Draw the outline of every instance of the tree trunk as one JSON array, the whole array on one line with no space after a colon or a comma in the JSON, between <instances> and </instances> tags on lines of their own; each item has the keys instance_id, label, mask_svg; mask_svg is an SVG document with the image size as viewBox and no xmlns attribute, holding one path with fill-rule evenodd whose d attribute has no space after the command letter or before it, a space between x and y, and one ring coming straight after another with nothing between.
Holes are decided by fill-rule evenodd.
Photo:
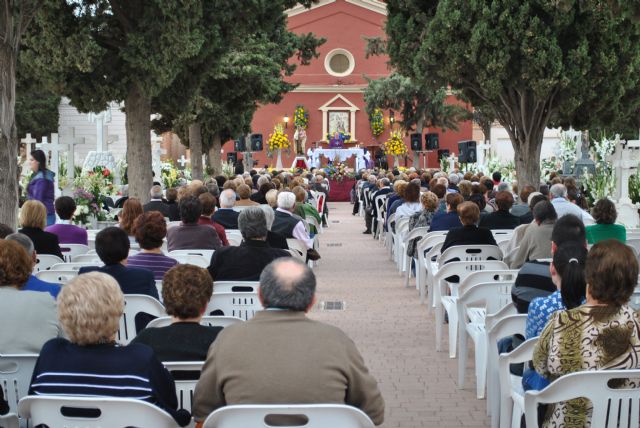
<instances>
[{"instance_id":1,"label":"tree trunk","mask_svg":"<svg viewBox=\"0 0 640 428\"><path fill-rule=\"evenodd\" d=\"M512 139L512 143L515 153L514 162L515 160L516 176L518 187L520 189L527 185L531 185L538 189L540 185L540 158L544 128L540 131L532 134L529 140L524 139L520 140L516 140Z\"/></svg>"},{"instance_id":2,"label":"tree trunk","mask_svg":"<svg viewBox=\"0 0 640 428\"><path fill-rule=\"evenodd\" d=\"M482 131L485 139L485 143L487 141L491 142L491 132L492 124L490 123L488 124L487 124L482 127Z\"/></svg>"},{"instance_id":3,"label":"tree trunk","mask_svg":"<svg viewBox=\"0 0 640 428\"><path fill-rule=\"evenodd\" d=\"M189 144L191 159L192 179L202 180L204 175L203 173L202 152L203 151L202 144L201 123L192 123L189 127Z\"/></svg>"},{"instance_id":4,"label":"tree trunk","mask_svg":"<svg viewBox=\"0 0 640 428\"><path fill-rule=\"evenodd\" d=\"M134 83L131 87L125 101L127 144L127 153L129 196L137 198L144 204L148 202L150 198L149 191L153 183L152 156L150 134L151 99ZM161 177L155 177L155 181L161 181Z\"/></svg>"},{"instance_id":5,"label":"tree trunk","mask_svg":"<svg viewBox=\"0 0 640 428\"><path fill-rule=\"evenodd\" d=\"M416 127L416 133L419 133L421 136L422 145L423 145L422 149L425 150L426 141L422 138L424 129L424 121L421 117L421 119L417 120ZM413 154L413 167L417 169L421 168L420 167L420 154L414 151Z\"/></svg>"},{"instance_id":6,"label":"tree trunk","mask_svg":"<svg viewBox=\"0 0 640 428\"><path fill-rule=\"evenodd\" d=\"M5 224L15 229L17 225L18 193L18 165L17 158L18 154L17 133L15 122L15 89L17 50L7 43L0 43L0 50L0 169L0 190L3 200L0 206L0 222Z\"/></svg>"},{"instance_id":7,"label":"tree trunk","mask_svg":"<svg viewBox=\"0 0 640 428\"><path fill-rule=\"evenodd\" d=\"M212 144L208 152L209 156L209 165L212 171L212 176L220 175L222 172L221 147L221 138L219 133L215 133L213 137Z\"/></svg>"}]
</instances>

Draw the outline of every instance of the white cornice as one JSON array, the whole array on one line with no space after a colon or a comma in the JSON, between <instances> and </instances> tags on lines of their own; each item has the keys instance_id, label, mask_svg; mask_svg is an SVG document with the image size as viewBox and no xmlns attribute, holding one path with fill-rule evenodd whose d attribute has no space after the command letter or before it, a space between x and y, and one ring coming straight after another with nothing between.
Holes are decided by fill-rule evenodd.
<instances>
[{"instance_id":1,"label":"white cornice","mask_svg":"<svg viewBox=\"0 0 640 428\"><path fill-rule=\"evenodd\" d=\"M299 86L291 92L314 93L335 93L339 92L344 93L362 93L368 85L351 85L347 86L343 85L299 85Z\"/></svg>"},{"instance_id":2,"label":"white cornice","mask_svg":"<svg viewBox=\"0 0 640 428\"><path fill-rule=\"evenodd\" d=\"M345 0L346 2L366 9L387 16L387 7L385 2L377 0ZM318 0L318 2L314 4L309 8L306 8L299 4L288 10L286 12L289 17L295 16L320 7L336 2L336 0Z\"/></svg>"},{"instance_id":3,"label":"white cornice","mask_svg":"<svg viewBox=\"0 0 640 428\"><path fill-rule=\"evenodd\" d=\"M378 0L346 0L346 2L365 8L374 12L382 14L386 16L387 14L387 7L386 3Z\"/></svg>"},{"instance_id":4,"label":"white cornice","mask_svg":"<svg viewBox=\"0 0 640 428\"><path fill-rule=\"evenodd\" d=\"M335 2L337 0L319 0L318 2L313 4L309 9L299 4L288 10L286 12L289 17L295 16L306 12Z\"/></svg>"}]
</instances>

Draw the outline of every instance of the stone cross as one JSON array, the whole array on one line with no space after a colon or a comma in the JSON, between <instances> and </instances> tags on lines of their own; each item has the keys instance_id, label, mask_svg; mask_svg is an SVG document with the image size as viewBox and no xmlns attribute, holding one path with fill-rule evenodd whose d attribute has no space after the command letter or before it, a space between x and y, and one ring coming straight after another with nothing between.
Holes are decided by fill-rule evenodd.
<instances>
[{"instance_id":1,"label":"stone cross","mask_svg":"<svg viewBox=\"0 0 640 428\"><path fill-rule=\"evenodd\" d=\"M88 120L96 124L96 144L97 152L101 152L105 151L105 124L111 122L111 118L112 120L110 105L105 111L98 113L89 113Z\"/></svg>"},{"instance_id":2,"label":"stone cross","mask_svg":"<svg viewBox=\"0 0 640 428\"><path fill-rule=\"evenodd\" d=\"M62 143L69 146L69 149L67 153L67 178L69 179L69 183L72 184L74 178L75 166L75 146L86 143L84 137L75 137L75 128L71 126L70 131L68 136L62 138L64 139Z\"/></svg>"},{"instance_id":3,"label":"stone cross","mask_svg":"<svg viewBox=\"0 0 640 428\"><path fill-rule=\"evenodd\" d=\"M162 148L161 144L163 139L159 136L152 132L151 134L152 152L152 166L154 174L154 181L162 182L161 165L161 156L166 154L166 150Z\"/></svg>"},{"instance_id":4,"label":"stone cross","mask_svg":"<svg viewBox=\"0 0 640 428\"><path fill-rule=\"evenodd\" d=\"M32 137L30 133L27 133L25 138L21 139L21 143L24 143L26 146L26 148L27 156L31 150L31 145L37 143L37 140L33 138Z\"/></svg>"},{"instance_id":5,"label":"stone cross","mask_svg":"<svg viewBox=\"0 0 640 428\"><path fill-rule=\"evenodd\" d=\"M638 166L640 162L640 141L620 141L618 136L616 136L617 143L613 154L609 156L607 160L611 162L614 170L616 181L616 188L614 196L619 217L616 219L627 227L634 228L638 227L639 223L638 211L639 205L632 202L629 196L629 189L628 182L631 175L640 173Z\"/></svg>"},{"instance_id":6,"label":"stone cross","mask_svg":"<svg viewBox=\"0 0 640 428\"><path fill-rule=\"evenodd\" d=\"M59 181L58 173L59 161L59 154L64 151L68 149L68 144L63 144L59 142L59 138L57 133L51 133L51 143L48 143L47 137L42 137L42 142L35 146L47 152L51 152L49 160L50 167L49 169L55 173L54 180L55 197L60 196Z\"/></svg>"},{"instance_id":7,"label":"stone cross","mask_svg":"<svg viewBox=\"0 0 640 428\"><path fill-rule=\"evenodd\" d=\"M183 153L178 161L178 162L184 170L184 168L186 163L188 163L191 161L185 157Z\"/></svg>"}]
</instances>

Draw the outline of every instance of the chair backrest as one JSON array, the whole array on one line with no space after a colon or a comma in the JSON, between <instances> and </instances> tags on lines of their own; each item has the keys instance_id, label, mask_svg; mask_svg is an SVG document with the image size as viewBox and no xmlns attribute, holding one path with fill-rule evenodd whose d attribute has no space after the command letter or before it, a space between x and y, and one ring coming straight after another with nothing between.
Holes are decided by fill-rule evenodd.
<instances>
[{"instance_id":1,"label":"chair backrest","mask_svg":"<svg viewBox=\"0 0 640 428\"><path fill-rule=\"evenodd\" d=\"M626 241L626 245L630 247L635 251L636 255L640 255L640 238L634 238L632 239L627 239Z\"/></svg>"},{"instance_id":2,"label":"chair backrest","mask_svg":"<svg viewBox=\"0 0 640 428\"><path fill-rule=\"evenodd\" d=\"M315 217L309 216L305 219L308 225L313 226L318 234L322 233L322 228L321 228L319 223Z\"/></svg>"},{"instance_id":3,"label":"chair backrest","mask_svg":"<svg viewBox=\"0 0 640 428\"><path fill-rule=\"evenodd\" d=\"M206 258L200 255L190 255L186 254L174 255L170 253L170 257L171 257L178 261L179 264L189 264L197 266L203 268L207 268L210 263L210 259L206 259Z\"/></svg>"},{"instance_id":4,"label":"chair backrest","mask_svg":"<svg viewBox=\"0 0 640 428\"><path fill-rule=\"evenodd\" d=\"M494 314L507 305L512 303L511 298L511 289L513 285L513 281L504 281L502 282L487 282L477 283L463 290L459 288L459 297L458 302L462 305L483 301L486 309L486 313L490 314Z\"/></svg>"},{"instance_id":5,"label":"chair backrest","mask_svg":"<svg viewBox=\"0 0 640 428\"><path fill-rule=\"evenodd\" d=\"M78 271L76 270L53 271L45 270L45 271L36 272L35 276L43 281L52 283L61 284L65 284L72 279L78 275Z\"/></svg>"},{"instance_id":6,"label":"chair backrest","mask_svg":"<svg viewBox=\"0 0 640 428\"><path fill-rule=\"evenodd\" d=\"M319 192L317 197L316 198L317 203L316 208L316 209L322 217L324 213L324 203L326 196L323 192Z\"/></svg>"},{"instance_id":7,"label":"chair backrest","mask_svg":"<svg viewBox=\"0 0 640 428\"><path fill-rule=\"evenodd\" d=\"M498 246L491 245L463 245L459 246L448 247L442 254L439 259L440 267L444 263L453 260L458 259L458 261L471 261L494 260L502 260L502 253Z\"/></svg>"},{"instance_id":8,"label":"chair backrest","mask_svg":"<svg viewBox=\"0 0 640 428\"><path fill-rule=\"evenodd\" d=\"M205 313L207 315L221 315L235 317L245 320L249 320L254 316L256 311L264 310L259 300L257 293L233 292L214 292L210 300ZM216 313L220 311L223 313Z\"/></svg>"},{"instance_id":9,"label":"chair backrest","mask_svg":"<svg viewBox=\"0 0 640 428\"><path fill-rule=\"evenodd\" d=\"M404 236L404 240L407 241L417 238L421 238L423 239L427 236L429 232L428 231L429 227L417 227L410 231Z\"/></svg>"},{"instance_id":10,"label":"chair backrest","mask_svg":"<svg viewBox=\"0 0 640 428\"><path fill-rule=\"evenodd\" d=\"M306 245L301 241L297 239L289 238L288 237L287 242L289 249L294 251L300 255L302 261L306 260L307 250Z\"/></svg>"},{"instance_id":11,"label":"chair backrest","mask_svg":"<svg viewBox=\"0 0 640 428\"><path fill-rule=\"evenodd\" d=\"M383 218L384 216L384 212L383 208L388 195L386 194L382 194L384 195L380 195L376 196L375 200L375 204L377 212L378 218Z\"/></svg>"},{"instance_id":12,"label":"chair backrest","mask_svg":"<svg viewBox=\"0 0 640 428\"><path fill-rule=\"evenodd\" d=\"M137 314L142 312L157 317L167 316L163 305L157 300L151 296L138 294L124 294L125 305L123 314L120 319L120 323L117 338L118 342L124 345L130 343L137 334L136 329L135 318Z\"/></svg>"},{"instance_id":13,"label":"chair backrest","mask_svg":"<svg viewBox=\"0 0 640 428\"><path fill-rule=\"evenodd\" d=\"M259 282L257 281L215 281L213 287L214 292L258 292Z\"/></svg>"},{"instance_id":14,"label":"chair backrest","mask_svg":"<svg viewBox=\"0 0 640 428\"><path fill-rule=\"evenodd\" d=\"M4 415L0 415L0 428L19 428L20 424L19 425L19 420L17 414L13 413L11 413Z\"/></svg>"},{"instance_id":15,"label":"chair backrest","mask_svg":"<svg viewBox=\"0 0 640 428\"><path fill-rule=\"evenodd\" d=\"M82 267L101 266L103 265L102 260L97 264L89 262L75 262L61 263L54 265L50 267L49 271L79 271Z\"/></svg>"},{"instance_id":16,"label":"chair backrest","mask_svg":"<svg viewBox=\"0 0 640 428\"><path fill-rule=\"evenodd\" d=\"M271 417L276 417L280 415L294 415L308 420L304 425L295 425L306 428L326 428L330 427L349 428L374 428L373 423L367 415L357 408L345 405L331 404L303 405L236 405L222 407L210 414L204 422L203 428L273 427L283 425L270 425L268 422Z\"/></svg>"},{"instance_id":17,"label":"chair backrest","mask_svg":"<svg viewBox=\"0 0 640 428\"><path fill-rule=\"evenodd\" d=\"M163 364L167 370L171 373L175 380L175 387L178 400L178 408L188 410L191 414L192 408L194 391L200 375L204 361L196 362L189 361L185 362L163 362ZM187 376L183 375L183 372L189 372ZM180 373L180 375L176 377L175 373ZM193 373L197 371L197 375ZM188 379L183 378L188 377Z\"/></svg>"},{"instance_id":18,"label":"chair backrest","mask_svg":"<svg viewBox=\"0 0 640 428\"><path fill-rule=\"evenodd\" d=\"M509 236L513 234L514 233L514 229L493 229L495 230L491 230L493 235L496 240L500 237L503 236Z\"/></svg>"},{"instance_id":19,"label":"chair backrest","mask_svg":"<svg viewBox=\"0 0 640 428\"><path fill-rule=\"evenodd\" d=\"M37 260L36 264L34 268L34 272L39 272L47 270L52 266L62 263L65 261L54 255L44 254L37 255Z\"/></svg>"},{"instance_id":20,"label":"chair backrest","mask_svg":"<svg viewBox=\"0 0 640 428\"><path fill-rule=\"evenodd\" d=\"M244 320L239 318L228 316L203 316L200 322L200 325L212 327L221 327L225 328L230 325L235 324L239 322L243 322ZM157 328L164 327L168 326L172 324L172 317L168 316L162 316L153 320L149 322L145 328Z\"/></svg>"},{"instance_id":21,"label":"chair backrest","mask_svg":"<svg viewBox=\"0 0 640 428\"><path fill-rule=\"evenodd\" d=\"M187 256L191 256L191 255L204 257L205 259L209 261L215 251L211 249L187 249L185 250L176 250L172 251L167 254L168 257L180 256L184 255Z\"/></svg>"},{"instance_id":22,"label":"chair backrest","mask_svg":"<svg viewBox=\"0 0 640 428\"><path fill-rule=\"evenodd\" d=\"M80 244L60 244L60 249L66 260L70 261L73 256L82 254L86 254L89 250L89 246Z\"/></svg>"},{"instance_id":23,"label":"chair backrest","mask_svg":"<svg viewBox=\"0 0 640 428\"><path fill-rule=\"evenodd\" d=\"M30 419L32 427L42 424L52 427L115 428L134 426L138 428L176 428L176 423L169 413L150 403L140 400L105 397L75 397L53 396L27 396L20 401L19 412L21 417ZM69 408L83 409L83 417L65 416Z\"/></svg>"},{"instance_id":24,"label":"chair backrest","mask_svg":"<svg viewBox=\"0 0 640 428\"><path fill-rule=\"evenodd\" d=\"M18 402L22 397L27 396L33 372L38 356L37 354L5 354L0 356L0 386L4 395L5 400L8 402L10 411L14 413L18 413Z\"/></svg>"},{"instance_id":25,"label":"chair backrest","mask_svg":"<svg viewBox=\"0 0 640 428\"><path fill-rule=\"evenodd\" d=\"M230 246L240 246L240 245L242 242L242 237L234 234L230 234L232 235L227 235L227 242L228 240Z\"/></svg>"},{"instance_id":26,"label":"chair backrest","mask_svg":"<svg viewBox=\"0 0 640 428\"><path fill-rule=\"evenodd\" d=\"M465 279L460 281L459 291L461 295L468 289L478 284L483 283L495 282L498 283L507 282L514 283L518 274L518 270L483 270L470 273Z\"/></svg>"},{"instance_id":27,"label":"chair backrest","mask_svg":"<svg viewBox=\"0 0 640 428\"><path fill-rule=\"evenodd\" d=\"M629 369L625 370L601 370L576 372L562 376L541 391L528 391L525 395L525 414L527 426L537 426L538 421L537 408L539 403L555 403L572 399L583 397L591 401L593 408L590 427L599 427L634 428L640 426L640 388L636 386L628 386L612 387L612 385L621 385L620 380L637 380L640 376L640 369Z\"/></svg>"},{"instance_id":28,"label":"chair backrest","mask_svg":"<svg viewBox=\"0 0 640 428\"><path fill-rule=\"evenodd\" d=\"M88 254L84 254L76 255L71 257L71 263L83 263L90 266L100 266L104 264L100 258L96 253L91 254L87 253Z\"/></svg>"},{"instance_id":29,"label":"chair backrest","mask_svg":"<svg viewBox=\"0 0 640 428\"><path fill-rule=\"evenodd\" d=\"M440 267L435 275L435 280L439 281L454 275L459 277L460 283L463 283L468 276L479 271L508 271L508 267L504 262L495 260L481 260L479 261L465 261L451 262Z\"/></svg>"}]
</instances>

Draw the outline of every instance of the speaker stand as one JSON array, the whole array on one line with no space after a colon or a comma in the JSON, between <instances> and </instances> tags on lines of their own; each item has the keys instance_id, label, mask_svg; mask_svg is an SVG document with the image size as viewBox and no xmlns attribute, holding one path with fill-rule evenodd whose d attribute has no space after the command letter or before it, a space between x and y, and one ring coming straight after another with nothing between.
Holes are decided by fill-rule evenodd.
<instances>
[{"instance_id":1,"label":"speaker stand","mask_svg":"<svg viewBox=\"0 0 640 428\"><path fill-rule=\"evenodd\" d=\"M299 155L295 157L291 166L291 169L297 168L299 163L302 162L303 166L304 164L303 168L308 170L309 168L306 157L301 155Z\"/></svg>"}]
</instances>

